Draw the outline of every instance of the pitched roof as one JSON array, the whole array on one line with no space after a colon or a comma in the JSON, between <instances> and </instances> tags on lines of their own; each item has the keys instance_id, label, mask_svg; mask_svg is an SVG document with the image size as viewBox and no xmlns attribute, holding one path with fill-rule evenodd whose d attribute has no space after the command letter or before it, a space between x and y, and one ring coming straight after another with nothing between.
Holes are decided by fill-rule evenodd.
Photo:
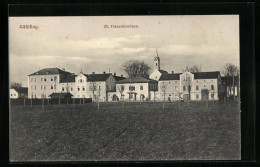
<instances>
[{"instance_id":1,"label":"pitched roof","mask_svg":"<svg viewBox=\"0 0 260 167\"><path fill-rule=\"evenodd\" d=\"M122 80L127 78L124 78L126 77L117 76L114 75L113 77L114 77L116 81Z\"/></svg>"},{"instance_id":2,"label":"pitched roof","mask_svg":"<svg viewBox=\"0 0 260 167\"><path fill-rule=\"evenodd\" d=\"M55 97L60 98L64 98L66 95L73 96L71 93L53 93L48 96L50 97Z\"/></svg>"},{"instance_id":3,"label":"pitched roof","mask_svg":"<svg viewBox=\"0 0 260 167\"><path fill-rule=\"evenodd\" d=\"M168 74L168 72L164 70L159 70L159 72L161 72L163 74Z\"/></svg>"},{"instance_id":4,"label":"pitched roof","mask_svg":"<svg viewBox=\"0 0 260 167\"><path fill-rule=\"evenodd\" d=\"M212 72L199 72L193 73L194 75L194 79L214 79L219 78L217 77L221 74L220 73L219 71L214 71Z\"/></svg>"},{"instance_id":5,"label":"pitched roof","mask_svg":"<svg viewBox=\"0 0 260 167\"><path fill-rule=\"evenodd\" d=\"M219 71L215 71L211 72L195 72L191 74L194 74L194 79L214 79L219 78L217 77L221 74L220 73ZM180 79L180 75L183 73L176 73L172 74L163 74L160 78L159 80L161 81L164 80L178 80Z\"/></svg>"},{"instance_id":6,"label":"pitched roof","mask_svg":"<svg viewBox=\"0 0 260 167\"><path fill-rule=\"evenodd\" d=\"M117 83L145 83L154 82L158 82L156 80L148 79L143 77L137 76L136 77L124 79L116 82Z\"/></svg>"},{"instance_id":7,"label":"pitched roof","mask_svg":"<svg viewBox=\"0 0 260 167\"><path fill-rule=\"evenodd\" d=\"M106 81L111 74L112 73L107 73L103 74L88 74L88 77L87 82L95 82Z\"/></svg>"},{"instance_id":8,"label":"pitched roof","mask_svg":"<svg viewBox=\"0 0 260 167\"><path fill-rule=\"evenodd\" d=\"M78 75L70 75L66 77L61 80L60 83L66 83L75 82L75 77Z\"/></svg>"},{"instance_id":9,"label":"pitched roof","mask_svg":"<svg viewBox=\"0 0 260 167\"><path fill-rule=\"evenodd\" d=\"M38 75L45 75L60 74L70 74L70 72L64 71L58 68L46 68L42 69L27 76Z\"/></svg>"},{"instance_id":10,"label":"pitched roof","mask_svg":"<svg viewBox=\"0 0 260 167\"><path fill-rule=\"evenodd\" d=\"M28 94L28 88L26 87L21 87L19 88L13 88L17 93L21 93Z\"/></svg>"},{"instance_id":11,"label":"pitched roof","mask_svg":"<svg viewBox=\"0 0 260 167\"><path fill-rule=\"evenodd\" d=\"M180 78L180 74L182 73L175 73L173 74L165 74L161 75L161 76L159 80L159 81L164 80L179 80Z\"/></svg>"}]
</instances>

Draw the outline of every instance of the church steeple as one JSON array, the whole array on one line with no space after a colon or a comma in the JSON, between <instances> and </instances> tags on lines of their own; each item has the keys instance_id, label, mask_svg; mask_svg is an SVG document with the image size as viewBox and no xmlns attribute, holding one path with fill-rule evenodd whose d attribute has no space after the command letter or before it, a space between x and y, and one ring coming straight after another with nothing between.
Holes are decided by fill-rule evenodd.
<instances>
[{"instance_id":1,"label":"church steeple","mask_svg":"<svg viewBox=\"0 0 260 167\"><path fill-rule=\"evenodd\" d=\"M155 57L154 62L154 69L160 70L160 59L158 55L157 48L156 50L157 56Z\"/></svg>"}]
</instances>

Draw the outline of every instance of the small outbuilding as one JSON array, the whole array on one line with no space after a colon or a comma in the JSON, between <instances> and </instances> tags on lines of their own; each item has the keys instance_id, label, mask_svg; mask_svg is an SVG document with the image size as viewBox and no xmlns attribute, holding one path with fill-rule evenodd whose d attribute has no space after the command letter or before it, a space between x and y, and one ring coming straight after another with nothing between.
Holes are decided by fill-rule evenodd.
<instances>
[{"instance_id":1,"label":"small outbuilding","mask_svg":"<svg viewBox=\"0 0 260 167\"><path fill-rule=\"evenodd\" d=\"M56 99L54 98L58 99L56 98L63 99L71 99L73 95L70 93L53 93L48 96L52 98L50 99Z\"/></svg>"}]
</instances>

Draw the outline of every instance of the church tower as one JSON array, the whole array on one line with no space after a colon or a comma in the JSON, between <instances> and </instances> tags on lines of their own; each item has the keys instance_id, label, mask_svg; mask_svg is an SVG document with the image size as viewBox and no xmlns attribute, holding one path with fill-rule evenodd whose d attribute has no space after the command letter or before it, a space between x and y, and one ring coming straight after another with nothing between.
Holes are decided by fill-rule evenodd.
<instances>
[{"instance_id":1,"label":"church tower","mask_svg":"<svg viewBox=\"0 0 260 167\"><path fill-rule=\"evenodd\" d=\"M154 62L154 69L160 70L160 59L158 55L157 48L156 50L157 56L155 57Z\"/></svg>"}]
</instances>

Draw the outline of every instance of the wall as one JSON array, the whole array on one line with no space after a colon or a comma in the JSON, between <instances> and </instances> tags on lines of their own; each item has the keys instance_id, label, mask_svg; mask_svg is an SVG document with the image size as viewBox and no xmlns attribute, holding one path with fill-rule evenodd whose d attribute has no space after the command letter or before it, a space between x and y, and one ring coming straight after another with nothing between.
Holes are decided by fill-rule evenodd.
<instances>
[{"instance_id":1,"label":"wall","mask_svg":"<svg viewBox=\"0 0 260 167\"><path fill-rule=\"evenodd\" d=\"M36 75L32 76L28 76L28 98L32 98L33 95L33 98L50 98L49 95L54 92L58 92L59 88L59 79L60 81L59 75ZM57 77L55 82L54 77ZM45 78L46 80L46 81L44 80ZM52 78L52 82L51 80Z\"/></svg>"},{"instance_id":2,"label":"wall","mask_svg":"<svg viewBox=\"0 0 260 167\"><path fill-rule=\"evenodd\" d=\"M10 90L9 94L10 92L10 98L15 99L17 99L19 97L17 92L15 91L17 90L11 89Z\"/></svg>"},{"instance_id":3,"label":"wall","mask_svg":"<svg viewBox=\"0 0 260 167\"><path fill-rule=\"evenodd\" d=\"M125 83L123 84L116 84L117 89L116 91L116 95L117 95L119 99L121 99L121 95L118 87L124 86L124 90L122 94L124 95L124 100L130 100L129 98L129 94L128 92L132 92L129 91L129 86L135 86L135 90L134 91L131 91L133 92L137 93L136 96L136 100L141 100L141 94L144 95L144 100L149 97L149 90L148 83ZM140 86L143 86L143 90L140 90Z\"/></svg>"}]
</instances>

